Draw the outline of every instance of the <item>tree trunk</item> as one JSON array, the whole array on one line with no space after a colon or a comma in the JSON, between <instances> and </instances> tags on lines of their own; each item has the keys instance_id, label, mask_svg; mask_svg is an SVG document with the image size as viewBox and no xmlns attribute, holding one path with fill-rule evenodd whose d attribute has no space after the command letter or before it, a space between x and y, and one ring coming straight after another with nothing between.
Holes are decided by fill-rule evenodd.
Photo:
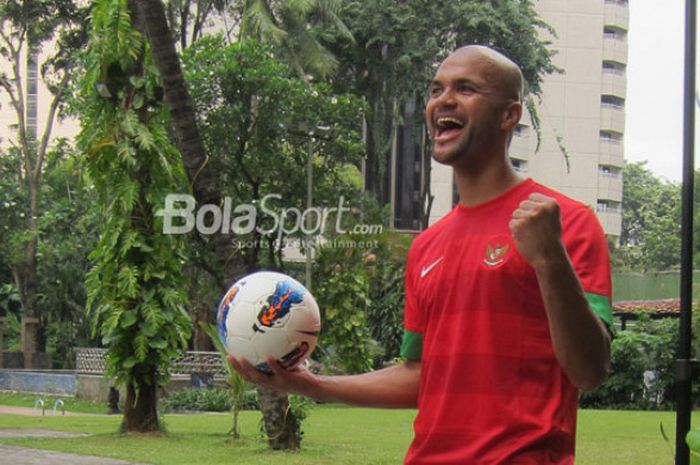
<instances>
[{"instance_id":1,"label":"tree trunk","mask_svg":"<svg viewBox=\"0 0 700 465\"><path fill-rule=\"evenodd\" d=\"M165 100L171 114L176 136L176 145L181 154L189 178L192 184L193 194L199 205L208 204L222 205L218 174L208 164L208 157L196 125L196 116L181 70L180 63L168 25L163 5L160 0L141 0L136 3L152 46L154 60L160 72L163 86L165 90ZM244 274L245 269L238 250L233 246L233 237L229 234L217 234L210 238L202 238L211 245L222 268L221 288L225 289L236 279Z\"/></svg>"},{"instance_id":2,"label":"tree trunk","mask_svg":"<svg viewBox=\"0 0 700 465\"><path fill-rule=\"evenodd\" d=\"M218 176L209 166L205 148L197 128L194 109L186 87L178 57L161 0L140 0L136 3L152 46L154 60L160 72L163 86L165 90L165 100L170 110L176 135L176 145L180 152L189 178L192 183L194 197L200 205L209 203L217 205L222 205ZM260 401L271 447L276 449L299 448L299 431L298 422L289 422L292 418L287 414L289 405L286 395L270 394L261 395ZM236 279L244 274L246 270L242 257L233 244L233 235L216 234L211 239L203 238L213 249L222 270L221 288L225 289Z\"/></svg>"},{"instance_id":3,"label":"tree trunk","mask_svg":"<svg viewBox=\"0 0 700 465\"><path fill-rule=\"evenodd\" d=\"M37 264L38 228L36 219L38 215L38 180L30 174L27 179L30 201L30 209L28 223L28 234L30 238L26 243L21 263L13 265L13 276L18 289L22 311L21 347L24 360L24 368L35 368L33 361L35 353L44 350L38 337L39 327L39 321L36 307L37 289Z\"/></svg>"},{"instance_id":4,"label":"tree trunk","mask_svg":"<svg viewBox=\"0 0 700 465\"><path fill-rule=\"evenodd\" d=\"M151 433L159 431L159 422L157 408L157 386L155 373L151 373L149 378L153 381L149 383L143 383L139 386L138 393L132 382L127 383L127 393L124 410L124 414L121 427L123 432Z\"/></svg>"},{"instance_id":5,"label":"tree trunk","mask_svg":"<svg viewBox=\"0 0 700 465\"><path fill-rule=\"evenodd\" d=\"M301 434L297 419L291 409L287 395L276 391L259 387L258 392L261 409L263 416L263 421L264 429L268 437L268 444L271 449L276 450L294 450L299 449L301 440Z\"/></svg>"},{"instance_id":6,"label":"tree trunk","mask_svg":"<svg viewBox=\"0 0 700 465\"><path fill-rule=\"evenodd\" d=\"M211 311L209 307L202 305L199 301L194 301L195 307L192 315L193 325L193 337L192 346L194 351L210 351L215 350L210 338L204 329L200 326L200 322L206 325L210 323L210 315Z\"/></svg>"}]
</instances>

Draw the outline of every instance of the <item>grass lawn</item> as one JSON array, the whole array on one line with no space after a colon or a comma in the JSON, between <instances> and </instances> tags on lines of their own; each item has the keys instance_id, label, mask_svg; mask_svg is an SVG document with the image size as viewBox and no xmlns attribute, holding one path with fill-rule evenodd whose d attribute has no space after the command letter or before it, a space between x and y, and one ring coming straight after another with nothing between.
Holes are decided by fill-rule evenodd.
<instances>
[{"instance_id":1,"label":"grass lawn","mask_svg":"<svg viewBox=\"0 0 700 465\"><path fill-rule=\"evenodd\" d=\"M376 410L327 405L313 407L303 427L305 433L302 452L286 453L268 451L262 436L258 433L259 412L242 412L241 424L243 439L230 443L226 434L230 424L230 414L163 415L168 432L161 437L141 436L123 436L115 433L122 416L60 416L30 417L7 415L0 416L0 428L43 428L69 431L88 432L92 436L72 439L18 439L2 438L1 443L117 458L146 463L169 465L216 465L220 464L267 465L275 462L288 465L399 465L411 437L411 428L414 412L409 410ZM673 463L670 449L660 434L659 423L663 422L667 434L674 435L675 417L673 412L650 412L582 410L579 415L577 465L669 465Z\"/></svg>"},{"instance_id":2,"label":"grass lawn","mask_svg":"<svg viewBox=\"0 0 700 465\"><path fill-rule=\"evenodd\" d=\"M47 412L53 409L55 404L58 411L62 410L59 404L55 402L60 399L63 403L65 410L69 412L76 412L96 414L104 414L108 413L108 406L104 403L77 399L73 397L50 395L42 395L0 391L0 405L18 406L25 407L34 407L37 399L41 398L44 402L45 408Z\"/></svg>"}]
</instances>

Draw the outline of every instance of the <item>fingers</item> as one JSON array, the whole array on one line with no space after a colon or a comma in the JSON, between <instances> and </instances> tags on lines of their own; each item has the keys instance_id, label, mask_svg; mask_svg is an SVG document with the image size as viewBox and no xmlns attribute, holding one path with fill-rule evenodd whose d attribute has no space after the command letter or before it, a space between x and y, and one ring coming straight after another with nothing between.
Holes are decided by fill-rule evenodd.
<instances>
[{"instance_id":1,"label":"fingers","mask_svg":"<svg viewBox=\"0 0 700 465\"><path fill-rule=\"evenodd\" d=\"M528 218L541 213L558 214L559 206L555 199L552 198L539 193L531 193L527 199L521 201L517 209L513 212L512 217L514 220Z\"/></svg>"},{"instance_id":2,"label":"fingers","mask_svg":"<svg viewBox=\"0 0 700 465\"><path fill-rule=\"evenodd\" d=\"M236 358L228 354L227 359L232 368L237 371L244 380L250 382L258 384L267 385L269 381L270 375L267 375L256 368L247 360L244 358Z\"/></svg>"}]
</instances>

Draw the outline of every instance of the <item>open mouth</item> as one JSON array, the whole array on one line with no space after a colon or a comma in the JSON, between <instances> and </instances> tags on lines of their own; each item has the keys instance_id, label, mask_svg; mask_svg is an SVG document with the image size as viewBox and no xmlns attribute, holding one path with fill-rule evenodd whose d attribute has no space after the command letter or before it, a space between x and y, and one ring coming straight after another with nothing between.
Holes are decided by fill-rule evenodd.
<instances>
[{"instance_id":1,"label":"open mouth","mask_svg":"<svg viewBox=\"0 0 700 465\"><path fill-rule=\"evenodd\" d=\"M449 138L457 134L465 125L463 121L454 117L438 117L435 121L435 138L438 139Z\"/></svg>"}]
</instances>

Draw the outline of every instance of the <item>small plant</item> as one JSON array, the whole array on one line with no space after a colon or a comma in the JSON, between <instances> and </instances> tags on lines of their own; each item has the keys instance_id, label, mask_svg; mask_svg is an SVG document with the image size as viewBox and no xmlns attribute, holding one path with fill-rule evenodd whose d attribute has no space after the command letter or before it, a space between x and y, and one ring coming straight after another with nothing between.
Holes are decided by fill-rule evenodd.
<instances>
[{"instance_id":1,"label":"small plant","mask_svg":"<svg viewBox=\"0 0 700 465\"><path fill-rule=\"evenodd\" d=\"M685 440L690 450L690 465L700 465L700 429L691 429L687 434Z\"/></svg>"},{"instance_id":2,"label":"small plant","mask_svg":"<svg viewBox=\"0 0 700 465\"><path fill-rule=\"evenodd\" d=\"M231 410L231 400L227 389L213 388L199 389L198 388L178 390L170 393L162 402L164 410L168 412L177 411L208 411L219 412Z\"/></svg>"},{"instance_id":3,"label":"small plant","mask_svg":"<svg viewBox=\"0 0 700 465\"><path fill-rule=\"evenodd\" d=\"M218 352L221 354L222 362L226 368L228 376L227 379L228 389L228 393L230 401L230 408L232 412L232 427L229 433L232 437L236 439L240 438L239 425L238 419L244 403L246 383L234 369L230 365L227 360L228 353L218 335L216 328L213 324L205 324L200 321L200 325L205 331L212 341Z\"/></svg>"}]
</instances>

